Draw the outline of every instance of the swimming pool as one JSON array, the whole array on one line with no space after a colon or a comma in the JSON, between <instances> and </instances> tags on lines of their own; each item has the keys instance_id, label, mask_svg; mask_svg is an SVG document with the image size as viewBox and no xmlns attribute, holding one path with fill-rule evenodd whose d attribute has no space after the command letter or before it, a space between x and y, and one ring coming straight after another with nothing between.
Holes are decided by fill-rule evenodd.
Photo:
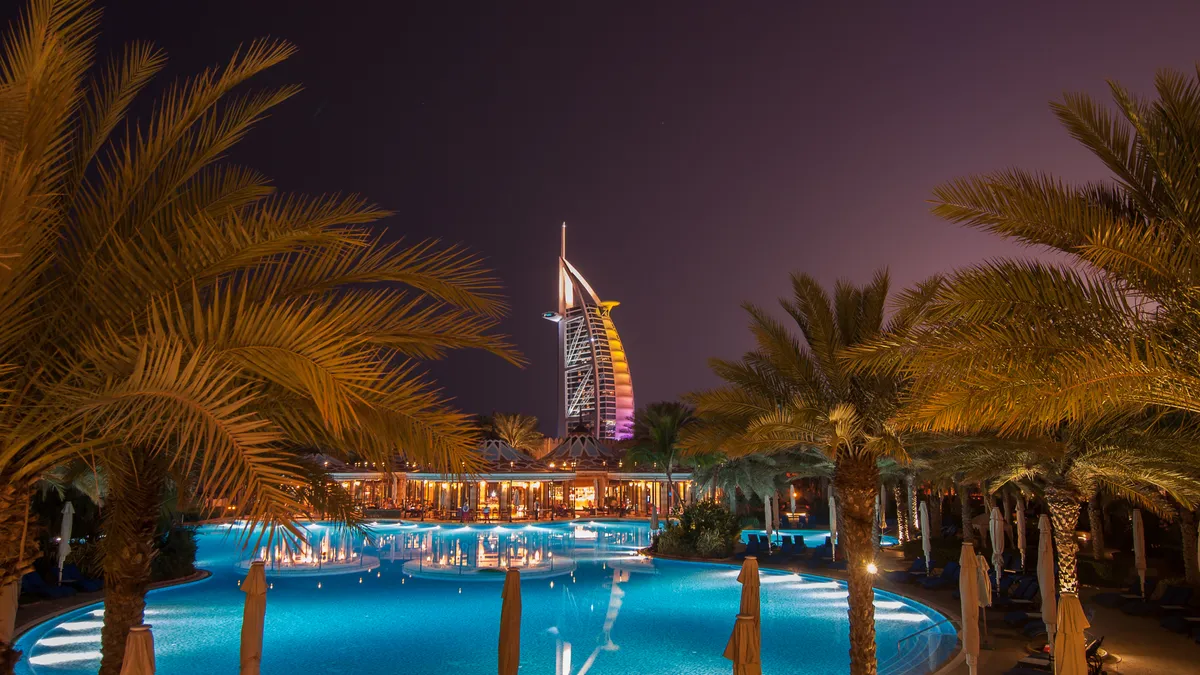
<instances>
[{"instance_id":1,"label":"swimming pool","mask_svg":"<svg viewBox=\"0 0 1200 675\"><path fill-rule=\"evenodd\" d=\"M521 673L550 675L713 674L730 672L721 655L737 612L740 589L733 567L648 559L635 553L650 542L646 524L627 522L579 521L540 525L473 526L379 523L373 529L373 542L339 534L327 526L311 525L313 548L293 566L270 565L263 673L267 675L358 673L494 673L500 607L501 569L510 564L524 567ZM146 619L153 626L159 672L169 675L204 675L236 671L243 595L237 588L250 555L239 550L225 525L200 528L197 565L213 572L206 581L151 592ZM802 672L808 675L847 673L848 627L845 584L826 578L762 571L762 641L765 672ZM903 675L931 671L954 651L957 638L953 627L935 610L896 595L876 592L880 673ZM16 671L21 675L80 675L97 672L101 610L99 603L43 623L19 638L17 646L26 654Z\"/></svg>"},{"instance_id":2,"label":"swimming pool","mask_svg":"<svg viewBox=\"0 0 1200 675\"><path fill-rule=\"evenodd\" d=\"M830 531L826 530L800 529L782 529L773 531L773 540L777 542L780 535L803 537L807 547L812 548L824 545L826 538L830 536ZM749 534L765 535L765 530L746 529L741 532L742 543L747 543ZM885 546L891 546L897 544L899 540L894 537L883 535L880 542Z\"/></svg>"}]
</instances>

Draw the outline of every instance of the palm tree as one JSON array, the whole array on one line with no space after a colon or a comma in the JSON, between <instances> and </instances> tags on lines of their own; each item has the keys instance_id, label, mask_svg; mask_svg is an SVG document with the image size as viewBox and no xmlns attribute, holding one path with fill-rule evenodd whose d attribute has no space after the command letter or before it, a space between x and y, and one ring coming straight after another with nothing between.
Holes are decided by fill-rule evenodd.
<instances>
[{"instance_id":1,"label":"palm tree","mask_svg":"<svg viewBox=\"0 0 1200 675\"><path fill-rule=\"evenodd\" d=\"M835 466L834 481L845 526L838 531L848 559L851 673L865 675L876 673L872 577L867 566L873 561L876 493L879 483L878 461L883 457L905 458L903 447L887 424L897 403L901 382L888 374L850 372L840 354L845 348L890 334L906 314L885 324L884 311L889 286L887 274L880 272L870 284L860 288L842 282L836 285L832 299L809 275L792 276L793 296L781 303L800 331L802 339L795 338L785 325L757 307L747 306L757 347L737 361L712 360L712 368L728 384L689 396L703 422L687 442L695 450L724 451L734 455L808 447L823 453Z\"/></svg>"},{"instance_id":2,"label":"palm tree","mask_svg":"<svg viewBox=\"0 0 1200 675\"><path fill-rule=\"evenodd\" d=\"M156 515L170 474L192 477L196 500L228 499L261 536L299 536L293 522L307 475L296 463L297 446L349 451L388 468L402 447L407 458L444 471L470 471L478 436L466 417L452 409L416 364L461 348L483 348L516 363L520 358L494 327L506 309L492 275L470 253L434 242L390 243L368 225L388 214L356 197L277 195L267 179L251 169L219 161L269 110L299 91L293 85L240 93L240 85L293 54L287 43L260 40L237 52L228 65L169 86L142 124L126 120L127 111L164 64L164 54L147 44L132 44L103 70L93 67L99 13L85 0L38 0L5 37L0 69L0 348L0 439L0 583L12 588L33 557L25 515L37 477L65 462L81 458L106 473L110 490L104 516L106 595L101 674L119 672L128 627L141 623Z\"/></svg>"},{"instance_id":3,"label":"palm tree","mask_svg":"<svg viewBox=\"0 0 1200 675\"><path fill-rule=\"evenodd\" d=\"M673 478L674 468L686 459L681 457L680 434L695 421L694 411L690 406L676 401L666 401L648 404L635 413L633 421L633 444L625 459L635 465L661 465L666 475L670 505L681 504Z\"/></svg>"},{"instance_id":4,"label":"palm tree","mask_svg":"<svg viewBox=\"0 0 1200 675\"><path fill-rule=\"evenodd\" d=\"M1104 432L1093 429L1085 431L1064 427L1058 435L1021 439L999 439L993 442L964 444L938 453L932 470L944 476L963 475L966 479L985 481L993 492L1008 484L1023 486L1041 495L1048 506L1055 542L1058 586L1061 593L1078 591L1076 528L1082 504L1100 491L1126 500L1168 518L1174 515L1173 504L1161 494L1191 507L1200 497L1200 474L1195 471L1198 456L1196 442L1170 435L1125 430L1123 423Z\"/></svg>"},{"instance_id":5,"label":"palm tree","mask_svg":"<svg viewBox=\"0 0 1200 675\"><path fill-rule=\"evenodd\" d=\"M1109 180L1075 186L1045 173L1010 170L956 180L934 190L935 214L1031 246L1069 256L1065 263L1002 261L972 267L929 282L914 300L923 316L910 334L873 346L871 360L901 364L915 378L916 416L924 427L946 429L981 423L1015 433L1036 432L1110 413L1114 405L1200 412L1200 290L1194 261L1200 258L1197 218L1200 201L1200 167L1191 155L1200 134L1200 78L1162 70L1155 79L1156 98L1137 99L1117 83L1110 83L1115 112L1084 94L1068 95L1051 107L1066 131L1113 173Z\"/></svg>"},{"instance_id":6,"label":"palm tree","mask_svg":"<svg viewBox=\"0 0 1200 675\"><path fill-rule=\"evenodd\" d=\"M785 451L768 454L760 453L733 456L711 455L699 455L690 457L696 464L692 474L692 479L700 489L720 489L726 496L731 513L737 515L736 494L739 490L748 498L752 496L769 497L781 490L788 489L792 480L799 477L828 478L833 476L833 465L821 455L804 451Z\"/></svg>"},{"instance_id":7,"label":"palm tree","mask_svg":"<svg viewBox=\"0 0 1200 675\"><path fill-rule=\"evenodd\" d=\"M531 453L537 452L541 448L544 437L537 429L538 421L536 417L520 414L508 414L498 413L491 416L491 430L497 440L501 440L510 446Z\"/></svg>"}]
</instances>

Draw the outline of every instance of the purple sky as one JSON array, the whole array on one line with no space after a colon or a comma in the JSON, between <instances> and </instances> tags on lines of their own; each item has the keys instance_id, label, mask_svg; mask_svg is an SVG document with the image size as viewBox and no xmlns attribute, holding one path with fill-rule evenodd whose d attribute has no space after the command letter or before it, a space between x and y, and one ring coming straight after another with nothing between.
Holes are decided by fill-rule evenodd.
<instances>
[{"instance_id":1,"label":"purple sky","mask_svg":"<svg viewBox=\"0 0 1200 675\"><path fill-rule=\"evenodd\" d=\"M554 417L555 330L538 315L553 307L558 225L569 222L569 256L604 298L623 302L613 314L629 352L637 400L644 404L715 383L704 361L711 356L735 357L750 344L739 302L771 303L787 290L790 271L863 281L878 267L889 266L898 287L952 267L1021 251L992 238L944 223L927 214L931 187L957 175L1016 165L1053 171L1076 180L1101 177L1100 168L1059 129L1046 104L1067 89L1106 94L1104 79L1113 77L1144 93L1157 67L1191 69L1200 56L1200 4L1193 2L1042 2L708 3L494 2L415 3L270 0L111 0L106 18L106 41L148 38L169 50L175 74L224 60L239 41L267 34L292 40L302 53L263 82L300 81L307 89L264 125L236 154L293 191L359 191L399 214L388 223L392 232L464 243L487 256L507 285L514 311L505 325L532 362L522 371L482 355L459 354L433 368L445 388L468 410L536 413L550 432Z\"/></svg>"}]
</instances>

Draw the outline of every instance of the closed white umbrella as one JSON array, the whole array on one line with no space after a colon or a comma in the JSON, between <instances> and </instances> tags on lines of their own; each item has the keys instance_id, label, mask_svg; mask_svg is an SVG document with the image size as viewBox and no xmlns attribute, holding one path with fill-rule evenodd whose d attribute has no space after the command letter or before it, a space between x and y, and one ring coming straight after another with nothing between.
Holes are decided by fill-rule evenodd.
<instances>
[{"instance_id":1,"label":"closed white umbrella","mask_svg":"<svg viewBox=\"0 0 1200 675\"><path fill-rule=\"evenodd\" d=\"M1057 620L1059 628L1054 645L1054 675L1089 675L1086 656L1085 631L1090 625L1085 616L1077 595L1073 593L1063 593L1058 608Z\"/></svg>"},{"instance_id":2,"label":"closed white umbrella","mask_svg":"<svg viewBox=\"0 0 1200 675\"><path fill-rule=\"evenodd\" d=\"M996 573L997 584L1003 572L1003 554L1005 547L1005 526L1003 514L999 507L994 506L991 512L989 524L989 528L992 547L992 566Z\"/></svg>"},{"instance_id":3,"label":"closed white umbrella","mask_svg":"<svg viewBox=\"0 0 1200 675\"><path fill-rule=\"evenodd\" d=\"M519 569L515 568L508 568L502 590L502 604L499 640L498 675L517 675L519 667L520 647L520 633L522 606ZM615 592L617 586L614 582L613 587Z\"/></svg>"},{"instance_id":4,"label":"closed white umbrella","mask_svg":"<svg viewBox=\"0 0 1200 675\"><path fill-rule=\"evenodd\" d=\"M64 506L62 512L62 521L58 549L58 557L59 583L62 583L64 565L67 557L70 551L70 541L72 534L74 510L72 502L67 501Z\"/></svg>"},{"instance_id":5,"label":"closed white umbrella","mask_svg":"<svg viewBox=\"0 0 1200 675\"><path fill-rule=\"evenodd\" d=\"M1037 570L1037 576L1042 601L1041 608L1042 617L1047 631L1047 641L1049 645L1054 645L1056 626L1056 586L1054 568L1054 555L1052 541L1051 523L1048 515L1042 514L1039 519L1038 527L1039 531L1039 540Z\"/></svg>"},{"instance_id":6,"label":"closed white umbrella","mask_svg":"<svg viewBox=\"0 0 1200 675\"><path fill-rule=\"evenodd\" d=\"M1139 577L1141 592L1144 599L1145 596L1145 585L1147 565L1146 560L1144 529L1142 514L1140 509L1134 509L1133 514L1133 540L1135 560L1135 567Z\"/></svg>"},{"instance_id":7,"label":"closed white umbrella","mask_svg":"<svg viewBox=\"0 0 1200 675\"><path fill-rule=\"evenodd\" d=\"M931 558L932 548L932 543L928 527L921 531L922 545L927 575L931 574L933 567ZM921 520L928 521L928 506L926 502L922 502L919 508Z\"/></svg>"},{"instance_id":8,"label":"closed white umbrella","mask_svg":"<svg viewBox=\"0 0 1200 675\"><path fill-rule=\"evenodd\" d=\"M961 549L959 585L962 621L962 644L970 675L977 675L980 645L979 618L979 590L977 576L978 561L972 542L964 542Z\"/></svg>"},{"instance_id":9,"label":"closed white umbrella","mask_svg":"<svg viewBox=\"0 0 1200 675\"><path fill-rule=\"evenodd\" d=\"M773 524L773 517L770 497L763 497L764 507L764 530L766 539L768 543L772 540Z\"/></svg>"},{"instance_id":10,"label":"closed white umbrella","mask_svg":"<svg viewBox=\"0 0 1200 675\"><path fill-rule=\"evenodd\" d=\"M979 596L978 601L978 606L982 609L992 606L992 586L989 574L990 569L985 557L981 554L977 554L977 571L976 578ZM987 616L985 611L981 611L981 615L983 626L983 633L986 638L987 632Z\"/></svg>"},{"instance_id":11,"label":"closed white umbrella","mask_svg":"<svg viewBox=\"0 0 1200 675\"><path fill-rule=\"evenodd\" d=\"M155 675L155 660L153 638L150 625L143 624L131 628L127 637L120 675Z\"/></svg>"},{"instance_id":12,"label":"closed white umbrella","mask_svg":"<svg viewBox=\"0 0 1200 675\"><path fill-rule=\"evenodd\" d=\"M830 524L831 558L836 561L837 537L837 509L834 490L830 488L828 497Z\"/></svg>"},{"instance_id":13,"label":"closed white umbrella","mask_svg":"<svg viewBox=\"0 0 1200 675\"><path fill-rule=\"evenodd\" d=\"M1027 543L1026 528L1026 517L1024 501L1023 497L1018 496L1016 507L1016 514L1017 544L1020 555L1022 573L1025 569L1025 564Z\"/></svg>"},{"instance_id":14,"label":"closed white umbrella","mask_svg":"<svg viewBox=\"0 0 1200 675\"><path fill-rule=\"evenodd\" d=\"M240 666L239 675L259 675L261 670L267 587L264 561L256 560L251 563L249 571L240 588L246 595L244 606L240 648Z\"/></svg>"},{"instance_id":15,"label":"closed white umbrella","mask_svg":"<svg viewBox=\"0 0 1200 675\"><path fill-rule=\"evenodd\" d=\"M881 483L878 498L880 527L881 531L886 532L887 526L886 518L887 498L887 491L884 485Z\"/></svg>"},{"instance_id":16,"label":"closed white umbrella","mask_svg":"<svg viewBox=\"0 0 1200 675\"><path fill-rule=\"evenodd\" d=\"M979 598L978 602L980 607L988 607L992 606L992 586L991 579L989 574L990 568L985 557L981 554L977 554L977 582L979 593Z\"/></svg>"}]
</instances>

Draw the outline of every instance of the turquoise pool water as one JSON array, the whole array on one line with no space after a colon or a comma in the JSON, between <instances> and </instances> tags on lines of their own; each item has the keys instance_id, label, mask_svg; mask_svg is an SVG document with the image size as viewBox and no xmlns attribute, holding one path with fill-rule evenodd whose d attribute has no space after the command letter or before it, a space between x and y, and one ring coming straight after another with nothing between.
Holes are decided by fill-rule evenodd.
<instances>
[{"instance_id":1,"label":"turquoise pool water","mask_svg":"<svg viewBox=\"0 0 1200 675\"><path fill-rule=\"evenodd\" d=\"M270 566L263 675L489 673L495 670L502 568L510 564L523 567L522 673L550 675L715 674L731 671L721 655L739 605L737 570L727 566L652 560L635 554L650 541L645 524L592 521L535 526L438 526L423 524L379 523L370 542L320 526L310 527L314 549L301 552L296 564ZM237 546L227 527L211 526L200 529L198 565L214 573L207 581L151 592L146 613L156 641L158 672L168 675L206 675L236 672L243 595L237 587L250 556ZM765 673L841 674L848 671L848 625L844 584L826 579L764 570L762 580L762 639ZM898 596L876 592L880 673L898 675L929 672L954 651L956 633L937 611ZM80 675L97 672L101 605L97 604L44 623L19 638L17 647L26 653L17 670L20 675Z\"/></svg>"},{"instance_id":2,"label":"turquoise pool water","mask_svg":"<svg viewBox=\"0 0 1200 675\"><path fill-rule=\"evenodd\" d=\"M789 535L803 538L807 547L812 548L824 545L826 539L831 533L827 530L797 529L782 529L773 532L773 538L777 543L779 535ZM743 543L748 542L748 534L765 535L765 530L757 530L750 529L742 531L741 536ZM895 537L887 536L882 536L881 540L884 546L896 545L898 541Z\"/></svg>"}]
</instances>

